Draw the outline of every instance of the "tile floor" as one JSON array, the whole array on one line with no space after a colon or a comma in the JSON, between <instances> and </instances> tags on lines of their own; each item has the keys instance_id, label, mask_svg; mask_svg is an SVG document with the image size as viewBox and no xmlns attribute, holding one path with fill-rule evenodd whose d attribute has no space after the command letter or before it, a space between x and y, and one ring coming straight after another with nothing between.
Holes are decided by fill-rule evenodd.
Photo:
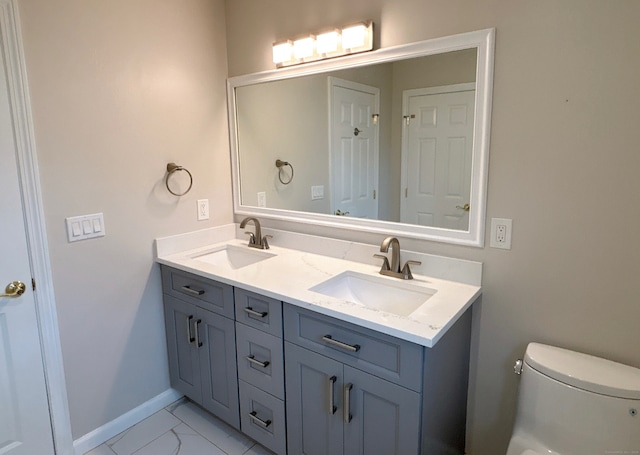
<instances>
[{"instance_id":1,"label":"tile floor","mask_svg":"<svg viewBox=\"0 0 640 455\"><path fill-rule=\"evenodd\" d=\"M84 455L272 455L272 453L226 424L219 420L188 400L183 398L151 416Z\"/></svg>"}]
</instances>

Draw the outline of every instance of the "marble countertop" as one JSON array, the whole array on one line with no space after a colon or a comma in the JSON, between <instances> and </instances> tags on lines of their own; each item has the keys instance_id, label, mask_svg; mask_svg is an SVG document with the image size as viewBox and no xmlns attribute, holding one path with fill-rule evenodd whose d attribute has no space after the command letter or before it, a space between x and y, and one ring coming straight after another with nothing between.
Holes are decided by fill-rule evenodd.
<instances>
[{"instance_id":1,"label":"marble countertop","mask_svg":"<svg viewBox=\"0 0 640 455\"><path fill-rule=\"evenodd\" d=\"M461 260L401 250L402 263L408 259L421 260L423 265L412 267L414 279L409 281L379 275L381 260L371 257L379 251L379 246L361 244L263 228L263 234L272 235L269 250L260 250L273 254L271 258L236 269L214 265L197 258L226 245L248 248L246 238L238 226L234 224L156 240L156 262L254 292L428 347L432 347L472 304L481 293L481 263ZM377 277L381 280L400 281L417 287L438 291L407 317L373 309L311 291L311 288L345 271L349 271Z\"/></svg>"}]
</instances>

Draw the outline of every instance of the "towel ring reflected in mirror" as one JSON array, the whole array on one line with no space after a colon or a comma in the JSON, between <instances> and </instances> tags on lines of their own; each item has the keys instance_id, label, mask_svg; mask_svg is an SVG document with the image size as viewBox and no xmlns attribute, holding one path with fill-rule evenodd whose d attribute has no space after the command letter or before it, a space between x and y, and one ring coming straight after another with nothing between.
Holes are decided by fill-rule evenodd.
<instances>
[{"instance_id":1,"label":"towel ring reflected in mirror","mask_svg":"<svg viewBox=\"0 0 640 455\"><path fill-rule=\"evenodd\" d=\"M187 194L191 190L193 183L193 178L191 173L185 168L174 163L168 163L166 168L167 172L165 179L165 184L168 191L173 195L178 196L182 196ZM178 192L171 189L169 183L170 178L174 173L184 171L188 176L189 180L189 184L186 190L182 192Z\"/></svg>"},{"instance_id":2,"label":"towel ring reflected in mirror","mask_svg":"<svg viewBox=\"0 0 640 455\"><path fill-rule=\"evenodd\" d=\"M291 164L288 162L277 159L275 163L276 167L279 169L278 176L279 179L282 184L287 185L293 180L294 174L294 170ZM288 166L291 170L291 174L288 179L289 180L284 181L282 177L283 169L284 166Z\"/></svg>"}]
</instances>

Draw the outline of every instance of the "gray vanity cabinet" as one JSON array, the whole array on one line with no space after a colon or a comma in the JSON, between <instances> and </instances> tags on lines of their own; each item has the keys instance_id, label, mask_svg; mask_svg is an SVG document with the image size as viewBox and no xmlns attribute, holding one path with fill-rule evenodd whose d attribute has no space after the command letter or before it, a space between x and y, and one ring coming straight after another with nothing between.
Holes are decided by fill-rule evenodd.
<instances>
[{"instance_id":1,"label":"gray vanity cabinet","mask_svg":"<svg viewBox=\"0 0 640 455\"><path fill-rule=\"evenodd\" d=\"M171 385L212 413L279 455L405 455L464 454L464 448L471 323L471 311L467 310L433 347L428 348L306 309L162 265L164 302Z\"/></svg>"},{"instance_id":2,"label":"gray vanity cabinet","mask_svg":"<svg viewBox=\"0 0 640 455\"><path fill-rule=\"evenodd\" d=\"M171 386L235 428L240 428L235 337L235 328L234 321L222 315L229 311L233 316L233 289L229 286L203 279L181 271L162 267L165 320ZM174 297L182 292L186 292L184 299ZM218 299L228 299L232 302L223 302Z\"/></svg>"},{"instance_id":3,"label":"gray vanity cabinet","mask_svg":"<svg viewBox=\"0 0 640 455\"><path fill-rule=\"evenodd\" d=\"M287 399L287 415L290 422L288 434L289 453L311 455L333 455L337 454L360 455L417 455L420 447L421 381L422 350L418 346L301 309L285 305L285 344ZM377 376L381 374L416 387L418 392Z\"/></svg>"}]
</instances>

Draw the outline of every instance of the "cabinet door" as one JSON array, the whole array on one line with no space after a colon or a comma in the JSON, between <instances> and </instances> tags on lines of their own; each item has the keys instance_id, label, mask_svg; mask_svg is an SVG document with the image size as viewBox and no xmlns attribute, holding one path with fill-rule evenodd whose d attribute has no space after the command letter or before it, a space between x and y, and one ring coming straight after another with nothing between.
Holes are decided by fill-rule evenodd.
<instances>
[{"instance_id":1,"label":"cabinet door","mask_svg":"<svg viewBox=\"0 0 640 455\"><path fill-rule=\"evenodd\" d=\"M236 355L235 336L235 324L232 320L202 309L198 309L198 317L196 324L197 343L199 348L202 390L202 406L221 419L237 429L240 427Z\"/></svg>"},{"instance_id":2,"label":"cabinet door","mask_svg":"<svg viewBox=\"0 0 640 455\"><path fill-rule=\"evenodd\" d=\"M286 342L285 347L285 370L287 397L286 404L288 453L299 455L339 455L343 453L343 430L341 406L342 375L343 367L341 363Z\"/></svg>"},{"instance_id":3,"label":"cabinet door","mask_svg":"<svg viewBox=\"0 0 640 455\"><path fill-rule=\"evenodd\" d=\"M196 306L165 294L164 299L165 324L166 330L170 378L172 387L198 403L202 400L201 389L199 355L195 340Z\"/></svg>"},{"instance_id":4,"label":"cabinet door","mask_svg":"<svg viewBox=\"0 0 640 455\"><path fill-rule=\"evenodd\" d=\"M351 455L418 455L420 440L420 397L418 393L363 372L348 366L344 366L344 385L343 390L346 413L342 413L344 422L344 453Z\"/></svg>"}]
</instances>

